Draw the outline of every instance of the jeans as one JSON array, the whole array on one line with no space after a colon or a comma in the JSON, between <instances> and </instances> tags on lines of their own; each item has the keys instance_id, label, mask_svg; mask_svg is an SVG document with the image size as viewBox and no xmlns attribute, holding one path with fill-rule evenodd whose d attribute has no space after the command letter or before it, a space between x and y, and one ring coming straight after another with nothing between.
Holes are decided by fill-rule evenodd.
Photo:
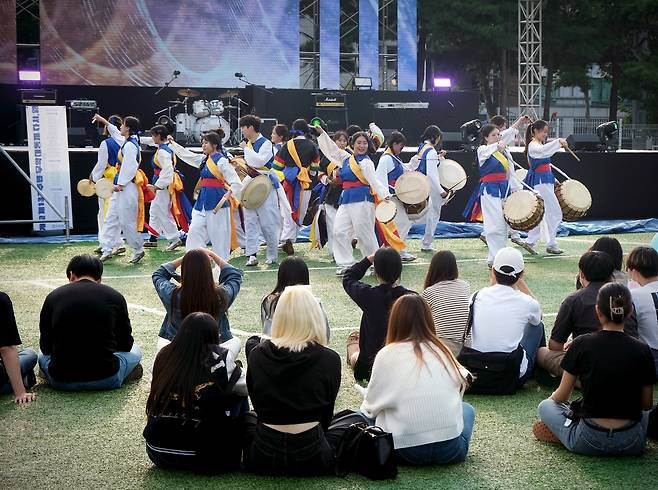
<instances>
[{"instance_id":1,"label":"jeans","mask_svg":"<svg viewBox=\"0 0 658 490\"><path fill-rule=\"evenodd\" d=\"M613 431L600 426L591 420L586 418L569 423L566 415L569 410L569 404L558 402L551 399L545 399L538 405L538 413L540 418L559 439L568 450L578 454L598 456L603 455L639 455L644 451L646 443L646 436L649 412L644 412L641 421Z\"/></svg>"},{"instance_id":2,"label":"jeans","mask_svg":"<svg viewBox=\"0 0 658 490\"><path fill-rule=\"evenodd\" d=\"M418 446L396 449L396 455L401 463L416 465L434 465L456 463L461 462L465 460L468 452L474 424L475 416L475 409L469 404L462 401L464 426L462 434L455 438L450 440L431 443ZM359 412L369 425L375 425L375 420L367 418L363 414Z\"/></svg>"},{"instance_id":3,"label":"jeans","mask_svg":"<svg viewBox=\"0 0 658 490\"><path fill-rule=\"evenodd\" d=\"M257 421L256 413L250 412L245 415L245 441L244 462L246 471L262 474L299 476L320 475L332 474L334 467L334 450L330 445L325 437L325 433L321 425L312 428L298 434L291 434L278 431Z\"/></svg>"},{"instance_id":4,"label":"jeans","mask_svg":"<svg viewBox=\"0 0 658 490\"><path fill-rule=\"evenodd\" d=\"M38 359L39 365L49 384L56 389L70 391L101 390L115 389L121 387L125 379L141 361L142 355L141 351L135 342L130 352L115 352L114 354L119 360L119 368L116 374L104 379L78 382L59 382L51 377L48 368L52 357L39 352Z\"/></svg>"},{"instance_id":5,"label":"jeans","mask_svg":"<svg viewBox=\"0 0 658 490\"><path fill-rule=\"evenodd\" d=\"M525 327L523 336L520 343L525 352L525 356L527 360L527 367L524 375L519 378L519 386L522 386L529 378L532 374L536 360L539 347L546 346L544 324L540 323L539 325L533 325L529 324Z\"/></svg>"},{"instance_id":6,"label":"jeans","mask_svg":"<svg viewBox=\"0 0 658 490\"><path fill-rule=\"evenodd\" d=\"M33 370L37 362L37 354L32 348L27 348L18 352L19 363L20 367L21 375L24 385L28 387L28 378L31 372L33 377L34 375ZM12 393L12 388L9 380L5 384L0 387L0 394Z\"/></svg>"}]
</instances>

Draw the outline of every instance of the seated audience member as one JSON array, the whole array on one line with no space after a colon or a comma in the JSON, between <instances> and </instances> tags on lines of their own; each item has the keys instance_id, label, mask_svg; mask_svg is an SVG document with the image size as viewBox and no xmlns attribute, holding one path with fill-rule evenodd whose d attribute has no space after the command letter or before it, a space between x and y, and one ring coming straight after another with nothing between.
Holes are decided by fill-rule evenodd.
<instances>
[{"instance_id":1,"label":"seated audience member","mask_svg":"<svg viewBox=\"0 0 658 490\"><path fill-rule=\"evenodd\" d=\"M468 382L466 378L468 371L459 364L449 349L435 336L431 312L426 302L419 295L406 295L399 298L392 307L388 325L386 344L376 355L371 377L361 407L361 413L375 425L392 434L397 455L402 462L421 465L449 464L464 461L467 455L475 418L474 408L461 400Z\"/></svg>"},{"instance_id":2,"label":"seated audience member","mask_svg":"<svg viewBox=\"0 0 658 490\"><path fill-rule=\"evenodd\" d=\"M239 469L242 449L241 428L238 417L248 409L245 375L235 361L240 350L240 339L234 338L219 346L217 319L206 313L196 312L185 317L171 343L163 347L155 360L151 388L146 407L148 421L143 433L146 443L147 454L154 464L161 467L216 473Z\"/></svg>"},{"instance_id":3,"label":"seated audience member","mask_svg":"<svg viewBox=\"0 0 658 490\"><path fill-rule=\"evenodd\" d=\"M623 250L619 241L613 237L604 236L597 239L588 251L599 251L607 253L613 260L614 269L611 278L604 282L615 282L627 285L629 278L627 274L622 271L623 265ZM576 276L576 289L580 289L583 287L578 276Z\"/></svg>"},{"instance_id":4,"label":"seated audience member","mask_svg":"<svg viewBox=\"0 0 658 490\"><path fill-rule=\"evenodd\" d=\"M296 285L310 285L308 266L301 257L290 256L285 258L279 265L276 285L273 291L263 298L261 305L261 318L263 334L270 337L271 332L272 318L279 299L286 287ZM327 339L329 339L330 331L329 325L324 308L322 311L326 321L327 333Z\"/></svg>"},{"instance_id":5,"label":"seated audience member","mask_svg":"<svg viewBox=\"0 0 658 490\"><path fill-rule=\"evenodd\" d=\"M583 254L579 260L579 280L583 288L567 296L560 306L550 337L548 347L542 347L538 354L538 364L553 376L561 377L562 371L560 365L566 351L569 347L569 336L574 339L580 335L600 330L600 325L595 308L597 295L602 286L609 281L614 269L614 264L610 255L604 252L594 251ZM625 331L633 337L637 337L637 322L635 313L631 311L625 318Z\"/></svg>"},{"instance_id":6,"label":"seated audience member","mask_svg":"<svg viewBox=\"0 0 658 490\"><path fill-rule=\"evenodd\" d=\"M459 354L463 341L463 335L467 326L469 307L470 287L468 283L458 278L458 271L456 259L453 253L447 250L437 252L432 259L426 276L422 296L430 306L434 323L436 334L451 351L455 356Z\"/></svg>"},{"instance_id":7,"label":"seated audience member","mask_svg":"<svg viewBox=\"0 0 658 490\"><path fill-rule=\"evenodd\" d=\"M239 293L242 281L242 271L232 266L211 250L203 249L194 249L172 262L161 265L152 275L153 284L166 310L166 315L160 330L157 347L158 351L165 345L173 340L182 319L194 312L207 313L217 320L220 341L224 342L232 338L227 311ZM213 280L211 260L220 268L218 284ZM173 284L172 279L178 281L180 285ZM180 266L181 276L176 272Z\"/></svg>"},{"instance_id":8,"label":"seated audience member","mask_svg":"<svg viewBox=\"0 0 658 490\"><path fill-rule=\"evenodd\" d=\"M327 347L325 322L318 302L308 286L288 286L280 296L273 318L271 338L255 346L249 355L249 367L247 371L247 387L255 411L246 415L244 464L248 471L264 474L305 475L328 474L334 470L334 447L329 444L326 432L332 419L335 402L341 379L341 361L339 355Z\"/></svg>"},{"instance_id":9,"label":"seated audience member","mask_svg":"<svg viewBox=\"0 0 658 490\"><path fill-rule=\"evenodd\" d=\"M17 327L12 302L7 294L0 292L0 394L10 393L13 391L15 403L28 404L36 399L36 394L26 391L36 383L34 370L37 360L37 354L33 349L27 348L19 351L17 346L22 344Z\"/></svg>"},{"instance_id":10,"label":"seated audience member","mask_svg":"<svg viewBox=\"0 0 658 490\"><path fill-rule=\"evenodd\" d=\"M544 342L544 327L541 321L541 311L540 306L525 282L524 261L520 251L506 246L496 254L491 271L491 285L478 291L473 302L472 348L480 352L501 352L512 353L521 345L524 352L519 367L519 386L523 385L532 373L538 349Z\"/></svg>"},{"instance_id":11,"label":"seated audience member","mask_svg":"<svg viewBox=\"0 0 658 490\"><path fill-rule=\"evenodd\" d=\"M352 332L349 336L347 342L347 356L348 362L354 369L354 377L358 380L365 380L369 379L375 357L377 353L384 345L386 337L389 311L393 303L402 295L414 293L399 284L402 268L402 262L399 253L391 248L380 248L372 255L364 259L347 269L343 277L343 287L350 297L363 312L361 319L359 332ZM372 286L361 281L372 264L379 285Z\"/></svg>"},{"instance_id":12,"label":"seated audience member","mask_svg":"<svg viewBox=\"0 0 658 490\"><path fill-rule=\"evenodd\" d=\"M142 355L140 350L133 340L126 300L118 291L100 283L104 264L96 257L86 254L73 257L69 263L66 272L69 282L48 294L42 307L40 319L40 342L39 365L48 382L54 388L64 390L97 390L118 388L125 382L139 379L143 371L140 362Z\"/></svg>"},{"instance_id":13,"label":"seated audience member","mask_svg":"<svg viewBox=\"0 0 658 490\"><path fill-rule=\"evenodd\" d=\"M571 452L588 455L639 455L645 450L648 412L652 405L653 384L657 381L652 354L647 345L625 333L624 321L633 309L631 295L626 286L616 283L611 283L599 288L596 305L596 313L601 323L601 329L578 336L567 351L562 361L563 374L560 385L549 398L541 402L538 408L540 421L533 424L533 432L538 439L549 442L560 442ZM582 386L582 403L568 402L578 377Z\"/></svg>"},{"instance_id":14,"label":"seated audience member","mask_svg":"<svg viewBox=\"0 0 658 490\"><path fill-rule=\"evenodd\" d=\"M632 297L637 320L638 334L640 339L650 347L655 361L656 371L658 375L658 252L651 247L636 247L628 256L627 265L629 277L641 286L630 291Z\"/></svg>"}]
</instances>

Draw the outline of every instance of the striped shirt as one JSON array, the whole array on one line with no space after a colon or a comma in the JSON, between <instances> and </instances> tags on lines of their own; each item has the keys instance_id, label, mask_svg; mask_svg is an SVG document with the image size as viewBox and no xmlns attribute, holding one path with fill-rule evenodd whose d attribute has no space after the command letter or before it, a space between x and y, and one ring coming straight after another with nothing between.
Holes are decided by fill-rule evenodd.
<instances>
[{"instance_id":1,"label":"striped shirt","mask_svg":"<svg viewBox=\"0 0 658 490\"><path fill-rule=\"evenodd\" d=\"M467 324L469 308L470 288L468 283L460 279L441 281L429 287L422 292L422 296L428 303L431 309L436 332L439 338L445 339L461 343Z\"/></svg>"}]
</instances>

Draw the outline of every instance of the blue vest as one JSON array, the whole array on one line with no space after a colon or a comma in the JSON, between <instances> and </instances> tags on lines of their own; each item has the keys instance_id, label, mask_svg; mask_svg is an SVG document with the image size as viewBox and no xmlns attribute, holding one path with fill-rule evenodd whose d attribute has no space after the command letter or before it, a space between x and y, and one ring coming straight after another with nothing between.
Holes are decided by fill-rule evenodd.
<instances>
[{"instance_id":1,"label":"blue vest","mask_svg":"<svg viewBox=\"0 0 658 490\"><path fill-rule=\"evenodd\" d=\"M161 149L166 151L166 152L170 153L172 160L172 166L175 162L175 155L172 148L171 148L166 144L160 144L153 157L151 163L154 172L151 181L153 185L157 182L161 168L155 163L155 159L157 154L157 151Z\"/></svg>"},{"instance_id":2,"label":"blue vest","mask_svg":"<svg viewBox=\"0 0 658 490\"><path fill-rule=\"evenodd\" d=\"M394 164L394 170L388 171L387 178L390 193L394 193L394 188L395 182L404 172L404 168L401 161L396 155L389 153L385 153L382 157L386 155L390 156ZM380 158L379 164L381 164L381 160Z\"/></svg>"},{"instance_id":3,"label":"blue vest","mask_svg":"<svg viewBox=\"0 0 658 490\"><path fill-rule=\"evenodd\" d=\"M486 188L486 194L502 198L506 197L506 193L508 190L508 179L501 180L503 181L489 182L480 182L479 190L480 194L483 194ZM502 163L492 155L479 167L479 172L481 178L487 175L498 173L507 173L507 172Z\"/></svg>"},{"instance_id":4,"label":"blue vest","mask_svg":"<svg viewBox=\"0 0 658 490\"><path fill-rule=\"evenodd\" d=\"M265 142L270 141L262 135L256 141L252 143L252 147L255 152L259 152L260 149ZM268 168L269 169L271 169L273 161L274 161L274 154L273 154L270 159L264 166Z\"/></svg>"},{"instance_id":5,"label":"blue vest","mask_svg":"<svg viewBox=\"0 0 658 490\"><path fill-rule=\"evenodd\" d=\"M433 149L433 147L427 148L421 155L420 153L421 149L427 144L423 143L419 146L418 150L419 154L419 164L416 170L424 174L425 175L427 175L427 156L429 152Z\"/></svg>"},{"instance_id":6,"label":"blue vest","mask_svg":"<svg viewBox=\"0 0 658 490\"><path fill-rule=\"evenodd\" d=\"M217 205L227 191L226 189L215 187L201 187L198 198L193 208L199 211L207 210L212 211ZM205 160L200 169L200 179L217 179L208 168ZM216 153L206 158L212 158L213 162L219 166L218 163L221 158L227 158L226 153ZM228 198L221 208L225 208L231 206Z\"/></svg>"},{"instance_id":7,"label":"blue vest","mask_svg":"<svg viewBox=\"0 0 658 490\"><path fill-rule=\"evenodd\" d=\"M537 158L533 158L528 155L528 159L530 167L524 181L528 185L532 187L537 185L546 183L551 184L555 184L555 179L552 170L545 172L537 172L537 168L541 165L548 164L550 165L551 161L551 157Z\"/></svg>"},{"instance_id":8,"label":"blue vest","mask_svg":"<svg viewBox=\"0 0 658 490\"><path fill-rule=\"evenodd\" d=\"M350 158L345 159L339 171L339 176L343 182L357 182L360 186L352 188L343 188L339 202L339 205L365 201L374 202L374 198L371 193L370 186L368 185L363 185L352 171L349 165ZM363 159L367 158L367 155L360 155L355 157L359 164Z\"/></svg>"},{"instance_id":9,"label":"blue vest","mask_svg":"<svg viewBox=\"0 0 658 490\"><path fill-rule=\"evenodd\" d=\"M140 147L137 141L137 136L130 136L121 146L119 151L117 154L117 159L120 167L121 161L123 158L123 148L129 143L134 144L137 149L137 161L138 165L141 164L141 154ZM119 171L115 176L113 181L114 185L118 184ZM119 158L119 154L121 154L121 158Z\"/></svg>"},{"instance_id":10,"label":"blue vest","mask_svg":"<svg viewBox=\"0 0 658 490\"><path fill-rule=\"evenodd\" d=\"M111 137L107 137L105 141L108 152L108 164L115 166L118 161L118 154L120 147L119 143Z\"/></svg>"}]
</instances>

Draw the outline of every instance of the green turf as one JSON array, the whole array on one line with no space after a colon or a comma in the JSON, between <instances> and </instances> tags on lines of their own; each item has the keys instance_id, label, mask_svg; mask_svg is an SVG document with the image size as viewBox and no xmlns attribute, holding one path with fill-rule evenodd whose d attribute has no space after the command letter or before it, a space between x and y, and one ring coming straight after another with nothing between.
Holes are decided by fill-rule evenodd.
<instances>
[{"instance_id":1,"label":"green turf","mask_svg":"<svg viewBox=\"0 0 658 490\"><path fill-rule=\"evenodd\" d=\"M296 484L308 488L359 488L369 486L416 488L509 488L532 487L559 488L655 488L658 475L658 446L651 442L644 457L628 459L578 457L557 446L534 441L530 428L536 416L536 405L551 392L532 383L513 397L466 397L476 407L476 420L469 457L465 463L447 467L425 468L401 468L396 482L375 483L354 474L345 478L275 479L236 473L212 478L155 469L147 458L141 433L145 422L144 407L150 385L146 379L113 392L61 393L41 384L36 389L38 400L26 408L13 405L10 395L0 396L0 488L112 487L117 488L207 487L221 485L227 488L289 488ZM0 246L0 288L12 297L24 346L38 347L38 321L41 304L49 289L65 283L64 269L71 255L91 251L95 245L90 244ZM150 273L162 262L178 255L151 250L137 266L127 265L127 258L117 258L106 264L104 282L124 293L129 304L134 336L144 354L144 367L150 368L162 316L152 309L163 311L150 280ZM562 298L573 289L578 256L594 241L586 236L561 239L566 258L527 258L527 282L540 301L549 330ZM343 291L325 252L309 251L307 245L296 246L311 268L311 280L315 294L322 300L333 328L345 328L332 333L331 346L345 358L344 344L350 328L358 329L360 313ZM245 275L242 291L230 311L231 327L255 333L259 330L259 301L274 286L276 270L263 265ZM473 290L488 284L488 271L484 262L486 250L478 239L435 241L435 246L451 249L458 256L461 277L470 282ZM411 247L419 256L418 262L404 267L403 284L420 292L430 255L418 252L419 242L413 241ZM358 408L360 403L349 368L345 367L336 409ZM638 244L649 244L650 234L617 235L627 252ZM240 268L246 260L239 256L231 261Z\"/></svg>"}]
</instances>

